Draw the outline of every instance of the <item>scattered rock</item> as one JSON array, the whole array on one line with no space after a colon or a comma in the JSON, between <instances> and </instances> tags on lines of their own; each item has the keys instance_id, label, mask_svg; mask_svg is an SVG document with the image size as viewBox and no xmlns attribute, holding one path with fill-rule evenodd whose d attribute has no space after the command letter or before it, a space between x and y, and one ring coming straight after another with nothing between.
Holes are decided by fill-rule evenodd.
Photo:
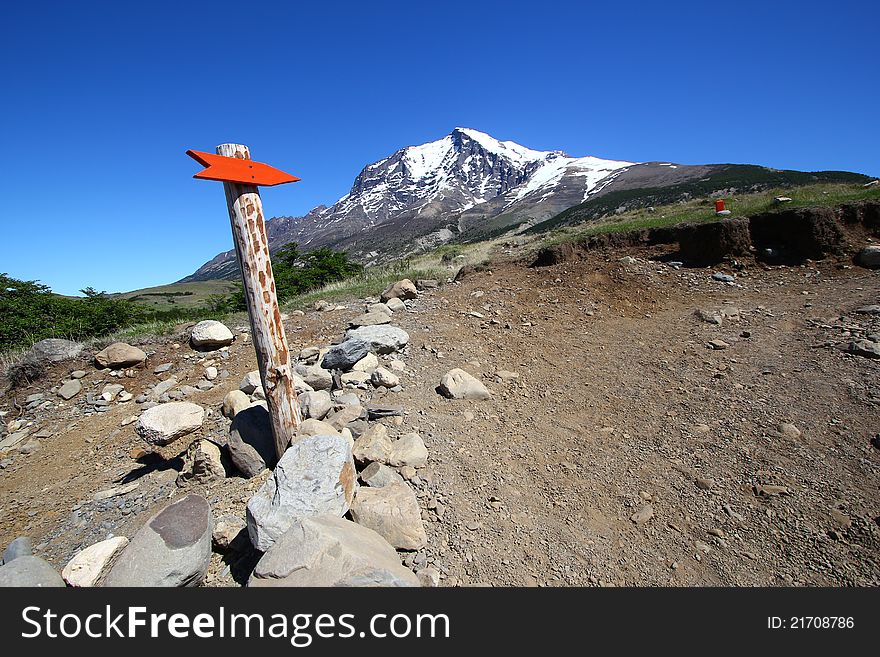
<instances>
[{"instance_id":1,"label":"scattered rock","mask_svg":"<svg viewBox=\"0 0 880 657\"><path fill-rule=\"evenodd\" d=\"M57 392L58 396L65 400L69 400L81 392L82 388L82 384L80 380L76 379L65 381L59 388Z\"/></svg>"},{"instance_id":2,"label":"scattered rock","mask_svg":"<svg viewBox=\"0 0 880 657\"><path fill-rule=\"evenodd\" d=\"M291 445L278 462L272 475L247 503L247 520L249 536L256 550L267 551L297 520L318 515L343 516L349 509L357 489L356 474L348 441L339 435L306 437Z\"/></svg>"},{"instance_id":3,"label":"scattered rock","mask_svg":"<svg viewBox=\"0 0 880 657\"><path fill-rule=\"evenodd\" d=\"M361 481L368 486L373 487L382 487L397 483L403 483L403 478L393 469L380 462L373 462L361 471L360 476Z\"/></svg>"},{"instance_id":4,"label":"scattered rock","mask_svg":"<svg viewBox=\"0 0 880 657\"><path fill-rule=\"evenodd\" d=\"M318 366L296 365L295 371L311 389L318 390L331 390L333 383L331 372Z\"/></svg>"},{"instance_id":5,"label":"scattered rock","mask_svg":"<svg viewBox=\"0 0 880 657\"><path fill-rule=\"evenodd\" d=\"M320 391L308 392L302 394L297 397L304 419L311 419L320 420L327 416L327 415L333 407L333 403L330 395L327 391L321 390Z\"/></svg>"},{"instance_id":6,"label":"scattered rock","mask_svg":"<svg viewBox=\"0 0 880 657\"><path fill-rule=\"evenodd\" d=\"M349 321L349 327L355 327L372 326L388 324L391 322L391 316L385 312L376 311L372 312L368 312Z\"/></svg>"},{"instance_id":7,"label":"scattered rock","mask_svg":"<svg viewBox=\"0 0 880 657\"><path fill-rule=\"evenodd\" d=\"M417 570L416 575L422 587L438 587L440 583L440 571L431 566Z\"/></svg>"},{"instance_id":8,"label":"scattered rock","mask_svg":"<svg viewBox=\"0 0 880 657\"><path fill-rule=\"evenodd\" d=\"M204 410L201 406L188 402L169 402L146 410L140 417L135 425L135 429L139 436L150 444L164 446L180 438L201 428L204 420Z\"/></svg>"},{"instance_id":9,"label":"scattered rock","mask_svg":"<svg viewBox=\"0 0 880 657\"><path fill-rule=\"evenodd\" d=\"M402 436L392 443L388 463L393 466L398 467L409 466L417 468L424 467L427 463L428 451L422 439L418 433L410 433Z\"/></svg>"},{"instance_id":10,"label":"scattered rock","mask_svg":"<svg viewBox=\"0 0 880 657\"><path fill-rule=\"evenodd\" d=\"M242 380L239 387L240 391L248 395L253 394L258 389L262 389L262 381L258 369L247 373Z\"/></svg>"},{"instance_id":11,"label":"scattered rock","mask_svg":"<svg viewBox=\"0 0 880 657\"><path fill-rule=\"evenodd\" d=\"M397 298L403 300L418 298L418 291L416 287L410 279L402 279L402 280L392 284L383 291L380 298L383 303L393 298Z\"/></svg>"},{"instance_id":12,"label":"scattered rock","mask_svg":"<svg viewBox=\"0 0 880 657\"><path fill-rule=\"evenodd\" d=\"M850 342L847 349L851 354L873 359L880 358L880 342L876 342L864 339L863 339Z\"/></svg>"},{"instance_id":13,"label":"scattered rock","mask_svg":"<svg viewBox=\"0 0 880 657\"><path fill-rule=\"evenodd\" d=\"M205 378L209 381L213 381L218 377L219 373L216 367L210 366L205 368L205 372L204 374Z\"/></svg>"},{"instance_id":14,"label":"scattered rock","mask_svg":"<svg viewBox=\"0 0 880 657\"><path fill-rule=\"evenodd\" d=\"M791 439L799 439L802 433L798 427L793 424L789 423L781 423L778 428L780 435L786 438Z\"/></svg>"},{"instance_id":15,"label":"scattered rock","mask_svg":"<svg viewBox=\"0 0 880 657\"><path fill-rule=\"evenodd\" d=\"M246 537L246 522L239 517L227 514L221 517L215 522L212 537L213 544L221 550L225 551L230 549L238 539Z\"/></svg>"},{"instance_id":16,"label":"scattered rock","mask_svg":"<svg viewBox=\"0 0 880 657\"><path fill-rule=\"evenodd\" d=\"M727 283L732 283L736 281L735 276L719 272L715 272L717 273L713 273L712 278L717 281Z\"/></svg>"},{"instance_id":17,"label":"scattered rock","mask_svg":"<svg viewBox=\"0 0 880 657\"><path fill-rule=\"evenodd\" d=\"M166 363L158 366L153 370L153 374L160 374L168 371L173 368L173 363Z\"/></svg>"},{"instance_id":18,"label":"scattered rock","mask_svg":"<svg viewBox=\"0 0 880 657\"><path fill-rule=\"evenodd\" d=\"M0 567L0 588L15 587L36 587L40 588L65 587L64 581L49 563L38 557L30 555L23 555Z\"/></svg>"},{"instance_id":19,"label":"scattered rock","mask_svg":"<svg viewBox=\"0 0 880 657\"><path fill-rule=\"evenodd\" d=\"M211 555L212 515L207 501L199 495L190 494L166 507L150 519L135 535L110 570L105 582L107 587L175 587L198 586L203 580L207 571Z\"/></svg>"},{"instance_id":20,"label":"scattered rock","mask_svg":"<svg viewBox=\"0 0 880 657\"><path fill-rule=\"evenodd\" d=\"M419 586L418 578L408 569L402 566L395 550L376 532L347 520L332 516L323 515L302 519L294 523L261 558L249 579L248 587L282 586L293 587L332 586Z\"/></svg>"},{"instance_id":21,"label":"scattered rock","mask_svg":"<svg viewBox=\"0 0 880 657\"><path fill-rule=\"evenodd\" d=\"M385 304L388 309L393 312L406 312L406 306L404 301L397 297L393 297L386 300Z\"/></svg>"},{"instance_id":22,"label":"scattered rock","mask_svg":"<svg viewBox=\"0 0 880 657\"><path fill-rule=\"evenodd\" d=\"M716 484L714 479L698 477L695 481L697 488L704 490L710 490L714 488Z\"/></svg>"},{"instance_id":23,"label":"scattered rock","mask_svg":"<svg viewBox=\"0 0 880 657\"><path fill-rule=\"evenodd\" d=\"M377 488L360 488L351 507L351 516L354 521L375 531L396 548L408 550L419 550L427 544L427 538L421 517L418 502L412 489L404 483L399 483Z\"/></svg>"},{"instance_id":24,"label":"scattered rock","mask_svg":"<svg viewBox=\"0 0 880 657\"><path fill-rule=\"evenodd\" d=\"M326 417L326 421L333 426L336 431L339 431L351 422L361 417L364 413L363 408L359 405L347 405Z\"/></svg>"},{"instance_id":25,"label":"scattered rock","mask_svg":"<svg viewBox=\"0 0 880 657\"><path fill-rule=\"evenodd\" d=\"M370 377L371 383L376 387L392 388L399 385L400 383L399 377L383 367L377 367L372 373Z\"/></svg>"},{"instance_id":26,"label":"scattered rock","mask_svg":"<svg viewBox=\"0 0 880 657\"><path fill-rule=\"evenodd\" d=\"M222 461L220 448L210 440L201 439L192 442L186 452L184 459L184 464L178 477L178 483L183 484L193 481L203 484L225 478L226 474Z\"/></svg>"},{"instance_id":27,"label":"scattered rock","mask_svg":"<svg viewBox=\"0 0 880 657\"><path fill-rule=\"evenodd\" d=\"M93 587L96 583L116 553L127 546L129 542L125 536L117 536L94 544L78 552L64 567L61 574L65 582L72 587Z\"/></svg>"},{"instance_id":28,"label":"scattered rock","mask_svg":"<svg viewBox=\"0 0 880 657\"><path fill-rule=\"evenodd\" d=\"M374 424L355 440L352 450L354 459L360 464L377 463L385 464L389 462L392 450L392 443L388 435L387 428L381 424Z\"/></svg>"},{"instance_id":29,"label":"scattered rock","mask_svg":"<svg viewBox=\"0 0 880 657\"><path fill-rule=\"evenodd\" d=\"M115 369L126 367L130 367L142 364L146 358L145 352L138 348L126 343L117 342L110 345L103 350L94 355L95 360L101 367Z\"/></svg>"},{"instance_id":30,"label":"scattered rock","mask_svg":"<svg viewBox=\"0 0 880 657\"><path fill-rule=\"evenodd\" d=\"M225 417L232 419L240 412L250 406L250 400L247 394L239 390L232 390L225 395L222 407L222 412Z\"/></svg>"},{"instance_id":31,"label":"scattered rock","mask_svg":"<svg viewBox=\"0 0 880 657\"><path fill-rule=\"evenodd\" d=\"M330 348L324 356L321 363L321 367L327 370L331 370L338 369L343 371L347 371L353 368L355 364L369 354L370 348L370 344L364 340L356 338L350 338L341 343Z\"/></svg>"},{"instance_id":32,"label":"scattered rock","mask_svg":"<svg viewBox=\"0 0 880 657\"><path fill-rule=\"evenodd\" d=\"M219 321L213 320L204 320L196 324L192 331L190 340L191 344L194 348L205 350L207 349L211 350L230 345L233 341L234 337L229 328Z\"/></svg>"},{"instance_id":33,"label":"scattered rock","mask_svg":"<svg viewBox=\"0 0 880 657\"><path fill-rule=\"evenodd\" d=\"M457 368L448 372L442 377L439 390L444 396L454 399L485 400L490 398L491 394L481 382L468 373L461 369Z\"/></svg>"},{"instance_id":34,"label":"scattered rock","mask_svg":"<svg viewBox=\"0 0 880 657\"><path fill-rule=\"evenodd\" d=\"M650 521L654 516L653 508L651 504L644 504L640 509L630 516L630 520L640 527Z\"/></svg>"},{"instance_id":35,"label":"scattered rock","mask_svg":"<svg viewBox=\"0 0 880 657\"><path fill-rule=\"evenodd\" d=\"M371 372L379 366L379 361L377 356L370 352L352 366L352 371L365 372Z\"/></svg>"},{"instance_id":36,"label":"scattered rock","mask_svg":"<svg viewBox=\"0 0 880 657\"><path fill-rule=\"evenodd\" d=\"M713 350L723 350L727 349L730 345L726 342L722 340L718 339L713 339L707 343L707 347Z\"/></svg>"},{"instance_id":37,"label":"scattered rock","mask_svg":"<svg viewBox=\"0 0 880 657\"><path fill-rule=\"evenodd\" d=\"M409 341L409 335L403 330L397 327L388 325L381 326L365 326L349 330L347 333L347 338L359 338L369 343L372 350L380 354L392 353L401 350Z\"/></svg>"}]
</instances>

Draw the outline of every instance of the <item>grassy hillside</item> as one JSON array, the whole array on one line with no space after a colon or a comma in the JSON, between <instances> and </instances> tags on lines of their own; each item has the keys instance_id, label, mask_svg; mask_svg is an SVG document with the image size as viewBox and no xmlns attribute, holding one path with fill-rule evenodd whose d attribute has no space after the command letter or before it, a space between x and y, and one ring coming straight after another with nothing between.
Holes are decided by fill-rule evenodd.
<instances>
[{"instance_id":1,"label":"grassy hillside","mask_svg":"<svg viewBox=\"0 0 880 657\"><path fill-rule=\"evenodd\" d=\"M204 281L164 285L112 295L115 298L124 298L145 306L151 310L164 311L173 310L178 308L187 309L199 308L207 306L208 299L213 295L223 295L232 293L236 287L235 281L221 280Z\"/></svg>"},{"instance_id":2,"label":"grassy hillside","mask_svg":"<svg viewBox=\"0 0 880 657\"><path fill-rule=\"evenodd\" d=\"M861 174L831 171L817 172L807 172L776 170L750 165L729 165L704 179L665 187L631 189L612 192L592 198L526 230L525 234L540 234L557 228L591 222L615 213L620 215L642 208L655 207L682 202L686 204L695 199L705 199L709 203L708 197L718 195L726 199L732 199L757 193L770 192L770 200L777 195L794 197L799 187L812 187L825 185L851 187L854 195L872 178ZM835 201L829 197L828 204Z\"/></svg>"},{"instance_id":3,"label":"grassy hillside","mask_svg":"<svg viewBox=\"0 0 880 657\"><path fill-rule=\"evenodd\" d=\"M572 226L566 226L543 232L541 242L546 245L570 241L597 234L669 226L685 222L695 222L716 220L714 197L705 197L682 202L655 206L652 212L647 208L639 208L609 215ZM750 216L781 208L836 206L844 203L871 199L880 200L880 186L865 187L861 184L816 184L792 188L775 188L759 192L739 194L724 197L726 208L731 210L731 216ZM783 196L793 199L782 206L774 202L774 197Z\"/></svg>"}]
</instances>

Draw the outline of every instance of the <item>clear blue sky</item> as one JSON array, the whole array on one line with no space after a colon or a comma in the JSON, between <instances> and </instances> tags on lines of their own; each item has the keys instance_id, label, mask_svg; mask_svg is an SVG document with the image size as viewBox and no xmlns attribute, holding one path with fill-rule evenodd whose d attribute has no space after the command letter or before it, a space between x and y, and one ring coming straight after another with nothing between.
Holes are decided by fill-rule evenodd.
<instances>
[{"instance_id":1,"label":"clear blue sky","mask_svg":"<svg viewBox=\"0 0 880 657\"><path fill-rule=\"evenodd\" d=\"M46 2L34 0L4 5L2 83L4 238L0 244L0 273L41 281L68 295L87 285L113 292L176 281L232 245L221 184L192 180L199 166L184 155L186 148L211 151L221 142L247 143L254 157L302 177L302 182L262 192L267 215L296 215L345 195L361 167L407 145L438 139L456 126L472 127L533 148L637 161L670 160L684 163L747 162L783 168L853 170L880 176L880 12L877 0L690 2L411 2Z\"/></svg>"}]
</instances>

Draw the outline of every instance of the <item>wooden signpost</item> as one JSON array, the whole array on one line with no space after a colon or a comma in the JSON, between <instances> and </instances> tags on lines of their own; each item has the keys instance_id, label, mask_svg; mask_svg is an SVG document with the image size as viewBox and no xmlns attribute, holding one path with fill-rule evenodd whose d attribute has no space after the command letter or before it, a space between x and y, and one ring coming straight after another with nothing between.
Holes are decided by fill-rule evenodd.
<instances>
[{"instance_id":1,"label":"wooden signpost","mask_svg":"<svg viewBox=\"0 0 880 657\"><path fill-rule=\"evenodd\" d=\"M262 163L252 161L248 147L236 144L220 144L215 155L191 150L186 153L208 168L196 174L195 178L222 181L224 185L238 264L240 268L258 365L269 411L277 458L281 458L295 434L302 420L294 386L288 346L276 294L262 204L257 185L270 186L300 180L298 178Z\"/></svg>"}]
</instances>

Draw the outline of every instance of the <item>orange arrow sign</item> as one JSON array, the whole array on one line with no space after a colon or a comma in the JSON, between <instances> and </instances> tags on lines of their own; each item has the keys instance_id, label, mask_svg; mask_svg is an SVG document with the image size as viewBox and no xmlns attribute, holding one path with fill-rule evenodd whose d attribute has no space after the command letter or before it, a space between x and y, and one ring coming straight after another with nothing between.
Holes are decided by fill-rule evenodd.
<instances>
[{"instance_id":1,"label":"orange arrow sign","mask_svg":"<svg viewBox=\"0 0 880 657\"><path fill-rule=\"evenodd\" d=\"M252 185L270 186L299 181L298 177L291 175L264 163L189 150L185 153L207 168L193 176L194 178Z\"/></svg>"}]
</instances>

